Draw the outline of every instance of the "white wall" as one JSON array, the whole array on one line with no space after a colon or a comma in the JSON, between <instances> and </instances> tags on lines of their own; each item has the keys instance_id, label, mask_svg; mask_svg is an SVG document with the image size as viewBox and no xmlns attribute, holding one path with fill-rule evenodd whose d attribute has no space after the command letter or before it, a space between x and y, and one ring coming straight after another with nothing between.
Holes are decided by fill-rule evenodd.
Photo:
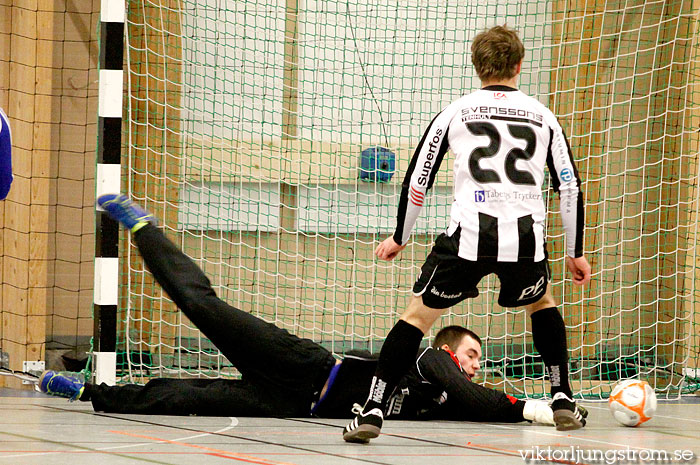
<instances>
[{"instance_id":1,"label":"white wall","mask_svg":"<svg viewBox=\"0 0 700 465\"><path fill-rule=\"evenodd\" d=\"M474 35L485 27L505 23L518 29L528 51L520 85L529 93L545 95L549 87L549 2L528 0L514 1L430 1L376 0L332 1L300 0L298 21L299 33L299 82L298 86L300 137L305 140L361 143L365 145L414 143L419 139L425 126L439 110L451 101L480 85L471 67L469 45ZM182 18L186 92L183 103L188 131L204 138L277 141L281 137L282 85L284 58L285 2L197 0L181 2L187 13Z\"/></svg>"}]
</instances>

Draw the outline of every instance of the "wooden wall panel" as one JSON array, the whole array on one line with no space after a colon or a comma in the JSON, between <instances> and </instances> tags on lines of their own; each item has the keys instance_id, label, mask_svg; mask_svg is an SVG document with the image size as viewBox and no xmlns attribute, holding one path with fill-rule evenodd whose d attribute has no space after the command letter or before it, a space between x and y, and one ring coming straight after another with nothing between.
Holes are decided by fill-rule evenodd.
<instances>
[{"instance_id":1,"label":"wooden wall panel","mask_svg":"<svg viewBox=\"0 0 700 465\"><path fill-rule=\"evenodd\" d=\"M74 340L81 335L87 339L91 333L91 325L80 324L80 318L90 322L89 310L92 302L84 298L62 301L56 292L56 282L63 284L62 291L73 289L77 297L92 292L92 269L81 265L93 261L94 252L86 250L85 245L93 246L94 226L91 221L83 221L82 210L89 210L93 219L95 130L96 126L96 48L99 0L80 2L51 0L43 2L23 2L0 6L0 104L9 116L13 138L13 172L15 177L9 197L0 204L0 321L0 348L10 353L10 368L19 369L23 360L44 360L47 344L56 344L57 334L62 332ZM21 386L18 382L2 376L0 385ZM53 316L57 301L60 306L60 317ZM85 195L85 185L90 189L89 197ZM61 231L57 236L57 217ZM78 267L61 265L72 262Z\"/></svg>"},{"instance_id":2,"label":"wooden wall panel","mask_svg":"<svg viewBox=\"0 0 700 465\"><path fill-rule=\"evenodd\" d=\"M125 164L129 155L132 171L124 184L129 194L152 213L168 228L177 228L177 200L179 196L182 143L180 131L181 85L180 0L159 0L143 8L138 1L128 1L127 40L131 50L131 59L126 70L131 86L127 89L130 113L124 113L124 127L131 135L130 144L124 147ZM124 237L121 243L122 273L128 274L134 283L136 291L145 295L143 299L125 294L126 289L122 288L120 309L130 308L138 323L135 329L143 334L144 342L133 350L148 350L147 343L154 339L171 345L176 335L179 315L174 306L159 299L162 293L150 274L142 272L143 266L136 250ZM130 257L138 271L129 271L126 257ZM124 325L120 322L119 332L124 332Z\"/></svg>"},{"instance_id":3,"label":"wooden wall panel","mask_svg":"<svg viewBox=\"0 0 700 465\"><path fill-rule=\"evenodd\" d=\"M552 107L568 133L583 178L587 207L587 228L586 247L596 276L584 295L601 295L571 314L564 308L567 324L580 328L582 340L591 350L580 355L589 356L601 349L599 341L618 336L620 324L627 335L615 343L625 345L657 345L658 355L668 363L677 363L682 359L684 330L678 327L683 306L682 290L676 282L679 263L686 263L685 251L694 249L695 240L684 225L692 224L687 206L696 199L688 180L694 165L693 152L684 147L690 126L684 119L686 80L694 78L686 70L696 35L697 1L666 2L569 0L554 2L554 40L560 44L553 52ZM616 9L625 14L608 14ZM589 19L579 20L584 13Z\"/></svg>"},{"instance_id":4,"label":"wooden wall panel","mask_svg":"<svg viewBox=\"0 0 700 465\"><path fill-rule=\"evenodd\" d=\"M33 292L30 300L29 293L30 286L36 289L45 288L46 262L42 254L47 248L47 238L45 234L33 232L32 226L39 226L39 230L46 230L46 226L30 220L33 205L42 212L48 207L47 201L42 205L34 204L40 192L49 192L48 176L34 176L35 171L47 172L42 163L46 163L46 159L33 159L32 152L35 147L50 145L51 133L35 122L36 106L38 102L35 87L37 60L37 12L26 9L12 8L10 14L9 40L11 48L9 68L7 113L13 130L14 157L32 161L30 165L22 164L15 169L15 180L9 195L5 202L3 279L2 286L3 301L2 314L3 327L2 346L9 353L11 369L21 369L23 360L41 360L44 356L46 301L35 299L40 293ZM18 385L15 379L5 380L6 385ZM44 105L47 100L39 99ZM30 303L36 307L30 308Z\"/></svg>"}]
</instances>

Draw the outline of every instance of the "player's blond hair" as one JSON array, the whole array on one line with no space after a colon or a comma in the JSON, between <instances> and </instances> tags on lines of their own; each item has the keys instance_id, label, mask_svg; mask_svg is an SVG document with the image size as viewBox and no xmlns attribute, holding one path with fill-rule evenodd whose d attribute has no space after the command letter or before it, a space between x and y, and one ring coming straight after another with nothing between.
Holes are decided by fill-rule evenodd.
<instances>
[{"instance_id":1,"label":"player's blond hair","mask_svg":"<svg viewBox=\"0 0 700 465\"><path fill-rule=\"evenodd\" d=\"M517 66L523 59L525 51L523 45L516 32L505 26L497 26L479 33L474 39L471 46L472 56L472 62L479 77L483 81L493 81L509 79L517 74Z\"/></svg>"}]
</instances>

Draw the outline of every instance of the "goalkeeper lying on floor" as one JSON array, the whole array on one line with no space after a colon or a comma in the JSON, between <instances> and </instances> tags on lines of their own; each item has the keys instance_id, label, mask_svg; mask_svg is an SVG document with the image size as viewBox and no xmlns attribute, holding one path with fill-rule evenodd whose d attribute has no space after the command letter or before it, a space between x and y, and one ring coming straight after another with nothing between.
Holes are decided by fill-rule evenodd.
<instances>
[{"instance_id":1,"label":"goalkeeper lying on floor","mask_svg":"<svg viewBox=\"0 0 700 465\"><path fill-rule=\"evenodd\" d=\"M147 266L155 278L180 309L242 374L242 379L153 379L145 385L108 386L85 383L69 375L48 371L40 377L39 386L44 393L91 402L96 411L139 414L279 417L295 417L352 418L354 403L363 401L372 379L377 360L368 353L350 352L337 361L329 351L308 339L299 338L285 330L229 305L216 296L209 280L190 258L185 255L157 228L154 217L133 203L126 196L109 194L99 197L98 204L130 231ZM418 352L415 364L392 395L385 414L388 419L423 420L433 419L496 422L518 422L526 420L553 425L552 412L546 402L533 400L523 401L472 382L471 378L477 373L482 352L480 339L474 332L459 326L449 326L438 332L433 346Z\"/></svg>"}]
</instances>

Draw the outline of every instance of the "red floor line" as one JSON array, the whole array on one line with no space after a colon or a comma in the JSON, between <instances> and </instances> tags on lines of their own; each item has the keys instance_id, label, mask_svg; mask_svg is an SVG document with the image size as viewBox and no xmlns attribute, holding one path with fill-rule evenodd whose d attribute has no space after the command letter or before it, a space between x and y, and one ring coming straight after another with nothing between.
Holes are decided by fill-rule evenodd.
<instances>
[{"instance_id":1,"label":"red floor line","mask_svg":"<svg viewBox=\"0 0 700 465\"><path fill-rule=\"evenodd\" d=\"M512 456L522 458L522 457L519 451L498 447L485 444L480 444L469 441L466 444L468 447L486 451L491 450L497 452L505 453ZM549 462L562 464L567 465L589 465L581 462L576 462L565 460L550 459ZM404 438L412 439L416 439L420 440L420 438L417 438L406 435L400 435L392 433L388 433L387 435ZM455 446L460 446L456 444Z\"/></svg>"},{"instance_id":2,"label":"red floor line","mask_svg":"<svg viewBox=\"0 0 700 465\"><path fill-rule=\"evenodd\" d=\"M476 444L469 442L466 444L471 445L488 450L492 450L504 452L511 452L514 456L523 458L519 452L488 445L484 444ZM563 464L568 465L589 465L582 462L576 462L567 460L555 459L548 460L548 462Z\"/></svg>"},{"instance_id":3,"label":"red floor line","mask_svg":"<svg viewBox=\"0 0 700 465\"><path fill-rule=\"evenodd\" d=\"M112 430L108 432L160 442L194 448L206 451L208 455L214 455L220 457L261 465L295 465L287 462L282 462L272 461L262 458L212 448L188 443L149 436L136 434L124 431Z\"/></svg>"}]
</instances>

